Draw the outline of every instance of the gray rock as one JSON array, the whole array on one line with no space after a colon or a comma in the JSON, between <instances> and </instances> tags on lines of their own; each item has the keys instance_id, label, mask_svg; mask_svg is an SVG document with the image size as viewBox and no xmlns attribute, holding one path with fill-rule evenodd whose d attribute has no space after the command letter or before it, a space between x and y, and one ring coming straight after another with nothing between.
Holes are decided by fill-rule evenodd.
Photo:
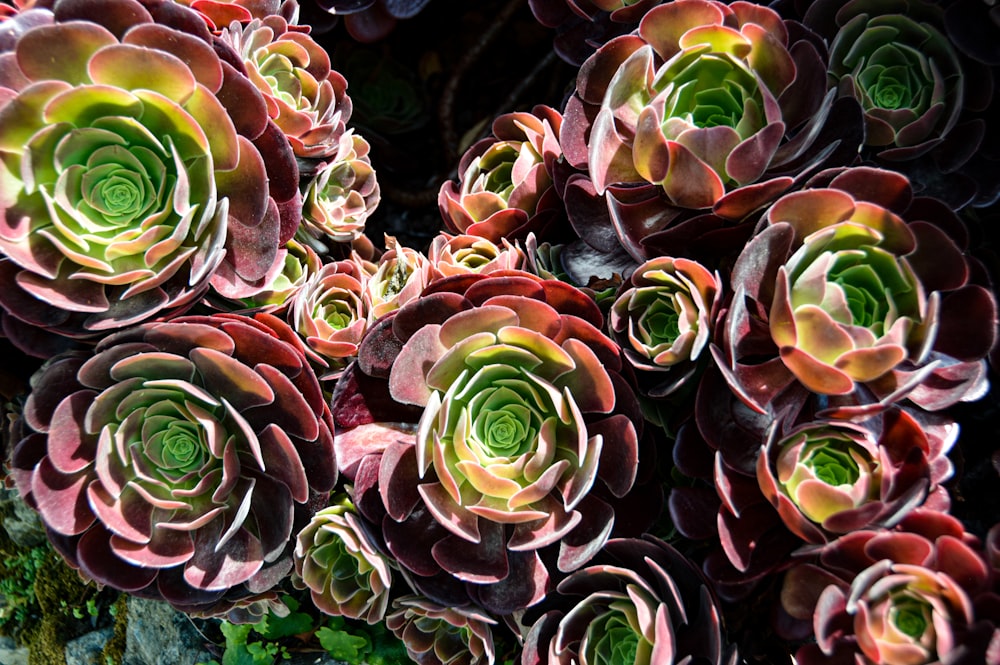
<instances>
[{"instance_id":1,"label":"gray rock","mask_svg":"<svg viewBox=\"0 0 1000 665\"><path fill-rule=\"evenodd\" d=\"M163 602L130 597L128 601L128 621L125 652L122 665L193 665L210 661L213 656L203 647L204 639L186 616L178 612Z\"/></svg>"},{"instance_id":2,"label":"gray rock","mask_svg":"<svg viewBox=\"0 0 1000 665\"><path fill-rule=\"evenodd\" d=\"M14 640L5 636L0 638L0 665L27 665L29 652L27 648L22 647L20 648L16 647Z\"/></svg>"},{"instance_id":3,"label":"gray rock","mask_svg":"<svg viewBox=\"0 0 1000 665\"><path fill-rule=\"evenodd\" d=\"M3 515L2 526L16 545L26 548L34 547L44 542L46 538L44 528L37 513L25 503L16 490L0 488L0 511ZM5 665L1 661L0 665Z\"/></svg>"},{"instance_id":4,"label":"gray rock","mask_svg":"<svg viewBox=\"0 0 1000 665\"><path fill-rule=\"evenodd\" d=\"M105 665L102 655L102 651L106 643L112 638L114 631L113 627L91 632L84 635L67 643L65 649L66 665Z\"/></svg>"}]
</instances>

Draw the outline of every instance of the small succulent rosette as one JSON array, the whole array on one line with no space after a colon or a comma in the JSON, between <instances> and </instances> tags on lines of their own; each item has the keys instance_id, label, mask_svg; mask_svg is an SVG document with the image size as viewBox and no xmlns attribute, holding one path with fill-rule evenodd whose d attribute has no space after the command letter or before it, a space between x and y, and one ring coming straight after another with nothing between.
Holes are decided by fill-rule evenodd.
<instances>
[{"instance_id":1,"label":"small succulent rosette","mask_svg":"<svg viewBox=\"0 0 1000 665\"><path fill-rule=\"evenodd\" d=\"M371 543L349 497L344 493L332 498L328 506L318 511L307 526L298 533L295 554L295 574L291 580L297 587L309 589L313 604L321 611L327 614L363 620L370 624L380 623L386 617L393 578L391 560L376 550Z\"/></svg>"},{"instance_id":2,"label":"small succulent rosette","mask_svg":"<svg viewBox=\"0 0 1000 665\"><path fill-rule=\"evenodd\" d=\"M27 353L44 358L68 345L57 338L93 339L126 326L183 312L213 287L228 297L249 294L280 268L278 250L298 222L298 173L290 147L267 116L259 93L213 47L213 39L198 14L183 7L127 0L81 5L75 0L59 0L49 9L29 8L5 22L10 52L3 57L4 93L0 108L0 214L0 272L7 287L0 297L5 334Z\"/></svg>"},{"instance_id":3,"label":"small succulent rosette","mask_svg":"<svg viewBox=\"0 0 1000 665\"><path fill-rule=\"evenodd\" d=\"M908 180L898 173L867 167L834 170L806 189L785 195L766 211L761 229L736 260L731 279L734 292L714 355L736 394L762 412L781 391L802 389L830 397L830 407L856 413L877 410L905 398L924 409L935 410L981 397L987 389L985 357L996 342L997 298L988 287L974 282L975 262L967 254L968 233L954 212L934 199L914 197Z\"/></svg>"},{"instance_id":4,"label":"small succulent rosette","mask_svg":"<svg viewBox=\"0 0 1000 665\"><path fill-rule=\"evenodd\" d=\"M404 644L411 660L422 665L449 665L456 662L465 665L493 665L497 660L492 629L497 622L487 614L472 606L453 607L443 606L418 595L407 595L394 600L391 613L386 617L386 625Z\"/></svg>"},{"instance_id":5,"label":"small succulent rosette","mask_svg":"<svg viewBox=\"0 0 1000 665\"><path fill-rule=\"evenodd\" d=\"M642 263L619 288L618 295L610 309L609 324L611 334L623 349L624 356L637 370L647 375L650 383L647 393L654 397L663 397L675 391L694 377L699 367L710 358L708 348L722 292L721 278L699 263L683 258L659 257Z\"/></svg>"},{"instance_id":6,"label":"small succulent rosette","mask_svg":"<svg viewBox=\"0 0 1000 665\"><path fill-rule=\"evenodd\" d=\"M386 545L419 591L440 601L455 589L498 616L541 602L553 577L581 566L601 548L616 526L616 503L632 491L638 470L640 413L633 391L621 375L622 362L617 346L600 330L601 314L592 300L570 286L522 272L456 275L436 281L423 295L375 324L361 345L358 361L341 379L334 396L335 419L343 426L337 450L341 466L354 467L350 459L361 459L355 485L358 508L379 528ZM645 508L654 513L659 505L653 500Z\"/></svg>"},{"instance_id":7,"label":"small succulent rosette","mask_svg":"<svg viewBox=\"0 0 1000 665\"><path fill-rule=\"evenodd\" d=\"M252 317L230 314L179 317L171 322L143 324L104 338L91 355L71 355L53 359L38 372L24 410L25 436L17 443L9 464L20 495L41 515L55 549L87 578L137 596L165 600L181 611L203 615L223 614L266 593L290 573L295 536L315 511L318 497L332 489L339 477L334 458L332 413L295 333L277 317L261 313Z\"/></svg>"},{"instance_id":8,"label":"small succulent rosette","mask_svg":"<svg viewBox=\"0 0 1000 665\"><path fill-rule=\"evenodd\" d=\"M303 206L303 215L299 236L303 241L313 243L318 252L331 253L328 244L333 243L348 245L363 236L366 221L377 208L380 201L380 188L369 157L370 146L365 139L352 130L348 130L340 137L338 151L319 166L315 174L305 187Z\"/></svg>"},{"instance_id":9,"label":"small succulent rosette","mask_svg":"<svg viewBox=\"0 0 1000 665\"><path fill-rule=\"evenodd\" d=\"M325 264L314 274L307 278L291 300L286 315L288 322L304 340L318 366L321 380L333 379L357 354L359 344L372 322L372 316L365 294L368 277L359 261L346 259L342 261Z\"/></svg>"},{"instance_id":10,"label":"small succulent rosette","mask_svg":"<svg viewBox=\"0 0 1000 665\"><path fill-rule=\"evenodd\" d=\"M522 270L527 268L528 258L519 243L502 238L496 243L479 236L467 234L455 235L440 231L432 240L427 252L428 259L442 276L472 273L486 273L502 270Z\"/></svg>"},{"instance_id":11,"label":"small succulent rosette","mask_svg":"<svg viewBox=\"0 0 1000 665\"><path fill-rule=\"evenodd\" d=\"M329 53L307 33L279 15L270 15L247 23L234 21L220 31L219 40L232 48L241 60L249 81L262 93L268 115L287 137L297 157L310 159L329 158L338 153L341 138L352 113L352 104L347 91L347 80L331 67Z\"/></svg>"},{"instance_id":12,"label":"small succulent rosette","mask_svg":"<svg viewBox=\"0 0 1000 665\"><path fill-rule=\"evenodd\" d=\"M952 9L925 0L867 0L849 3L821 0L806 12L805 21L830 39L828 78L842 96L857 99L864 111L866 130L865 153L886 168L900 170L916 181L920 188L960 208L973 201L978 206L995 198L995 186L986 183L994 175L976 172L984 166L972 158L987 144L988 107L993 103L993 87L978 82L996 75L980 63L967 57L949 37L949 27L969 21L969 16L955 19L957 13L974 14L975 9L956 7Z\"/></svg>"},{"instance_id":13,"label":"small succulent rosette","mask_svg":"<svg viewBox=\"0 0 1000 665\"><path fill-rule=\"evenodd\" d=\"M393 236L385 236L386 251L379 256L365 283L365 296L373 321L398 309L412 300L416 299L431 282L440 277L440 273L424 253L400 244ZM366 263L364 267L369 268L370 264Z\"/></svg>"},{"instance_id":14,"label":"small succulent rosette","mask_svg":"<svg viewBox=\"0 0 1000 665\"><path fill-rule=\"evenodd\" d=\"M945 664L967 665L998 662L995 646L998 634L997 571L993 554L999 531L990 530L985 548L980 539L964 531L961 522L946 513L916 511L893 530L863 530L846 536L830 548L823 550L817 561L794 568L786 576L781 597L784 610L805 624L812 624L815 640L796 650L795 660L803 665L824 663Z\"/></svg>"},{"instance_id":15,"label":"small succulent rosette","mask_svg":"<svg viewBox=\"0 0 1000 665\"><path fill-rule=\"evenodd\" d=\"M559 139L562 117L558 110L539 104L530 112L515 112L502 115L495 119L492 126L492 135L476 143L465 152L458 165L459 182L445 180L440 189L438 203L446 227L450 232L480 236L494 242L500 242L501 238L520 239L540 225L562 207L553 186L553 166L562 154Z\"/></svg>"},{"instance_id":16,"label":"small succulent rosette","mask_svg":"<svg viewBox=\"0 0 1000 665\"><path fill-rule=\"evenodd\" d=\"M651 536L640 539L611 539L593 563L575 572L559 583L550 605L559 609L550 610L531 624L526 636L520 665L596 665L604 663L647 665L694 662L716 665L735 665L740 662L736 647L728 643L720 607L709 582L695 564L670 545Z\"/></svg>"}]
</instances>

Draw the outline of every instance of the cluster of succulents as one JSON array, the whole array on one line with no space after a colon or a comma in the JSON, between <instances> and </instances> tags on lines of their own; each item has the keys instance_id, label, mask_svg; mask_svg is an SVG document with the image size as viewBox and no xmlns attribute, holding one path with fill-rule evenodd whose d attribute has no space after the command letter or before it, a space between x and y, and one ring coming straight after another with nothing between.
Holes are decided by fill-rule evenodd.
<instances>
[{"instance_id":1,"label":"cluster of succulents","mask_svg":"<svg viewBox=\"0 0 1000 665\"><path fill-rule=\"evenodd\" d=\"M997 276L976 244L1000 191L991 87L1000 65L980 27L960 15L968 1L531 0L532 16L555 32L554 49L576 71L560 107L547 101L494 117L436 190L441 229L423 248L365 230L384 199L371 146L354 123L349 81L332 66L325 29L303 22L297 1L34 0L0 5L0 343L32 372L4 389L3 477L42 519L52 545L83 578L199 616L248 622L282 609L282 593L301 591L317 612L387 627L420 665L740 663L898 665L1000 663L1000 518L975 498L1000 481L1000 447L962 437L970 408L994 409L999 356ZM345 15L353 39L375 42L424 2L320 0L332 19Z\"/></svg>"}]
</instances>

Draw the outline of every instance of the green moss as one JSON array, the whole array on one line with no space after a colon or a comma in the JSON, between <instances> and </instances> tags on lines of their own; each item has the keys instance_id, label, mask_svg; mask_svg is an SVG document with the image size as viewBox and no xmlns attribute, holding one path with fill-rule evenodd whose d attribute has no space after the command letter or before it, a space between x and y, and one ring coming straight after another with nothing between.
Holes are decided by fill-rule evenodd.
<instances>
[{"instance_id":1,"label":"green moss","mask_svg":"<svg viewBox=\"0 0 1000 665\"><path fill-rule=\"evenodd\" d=\"M128 624L127 599L127 594L120 594L116 602L109 610L113 615L115 620L113 636L105 645L102 651L102 660L110 665L119 665L123 662L126 645L127 628Z\"/></svg>"},{"instance_id":2,"label":"green moss","mask_svg":"<svg viewBox=\"0 0 1000 665\"><path fill-rule=\"evenodd\" d=\"M34 591L41 615L38 629L27 642L29 649L29 665L60 665L65 662L65 647L66 643L99 626L100 613L98 607L105 604L104 593L94 584L85 582L75 570L68 566L54 550L49 550L35 580Z\"/></svg>"},{"instance_id":3,"label":"green moss","mask_svg":"<svg viewBox=\"0 0 1000 665\"><path fill-rule=\"evenodd\" d=\"M29 652L28 665L65 665L65 649L66 639L62 633L64 623L57 616L45 615L28 643Z\"/></svg>"},{"instance_id":4,"label":"green moss","mask_svg":"<svg viewBox=\"0 0 1000 665\"><path fill-rule=\"evenodd\" d=\"M53 550L48 555L39 570L34 586L35 596L41 612L41 618L38 632L29 640L29 665L58 664L65 663L65 643L77 636L74 626L76 622L69 608L84 605L88 594L93 592L80 579L77 573L67 566Z\"/></svg>"}]
</instances>

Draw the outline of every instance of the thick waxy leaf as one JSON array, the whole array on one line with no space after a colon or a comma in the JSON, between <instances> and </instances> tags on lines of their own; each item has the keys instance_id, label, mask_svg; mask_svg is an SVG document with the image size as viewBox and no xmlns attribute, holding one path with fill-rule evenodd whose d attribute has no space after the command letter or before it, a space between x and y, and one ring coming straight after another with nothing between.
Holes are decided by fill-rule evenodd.
<instances>
[{"instance_id":1,"label":"thick waxy leaf","mask_svg":"<svg viewBox=\"0 0 1000 665\"><path fill-rule=\"evenodd\" d=\"M194 92L196 81L189 67L182 61L174 56L162 51L125 44L115 44L102 48L89 59L88 70L89 77L94 83L106 85L127 90L148 89L153 90L183 105Z\"/></svg>"},{"instance_id":2,"label":"thick waxy leaf","mask_svg":"<svg viewBox=\"0 0 1000 665\"><path fill-rule=\"evenodd\" d=\"M48 25L26 33L18 41L17 57L18 65L27 77L35 81L52 80L65 81L73 86L92 82L88 70L88 60L102 48L117 44L115 36L99 25L89 22L77 23Z\"/></svg>"}]
</instances>

